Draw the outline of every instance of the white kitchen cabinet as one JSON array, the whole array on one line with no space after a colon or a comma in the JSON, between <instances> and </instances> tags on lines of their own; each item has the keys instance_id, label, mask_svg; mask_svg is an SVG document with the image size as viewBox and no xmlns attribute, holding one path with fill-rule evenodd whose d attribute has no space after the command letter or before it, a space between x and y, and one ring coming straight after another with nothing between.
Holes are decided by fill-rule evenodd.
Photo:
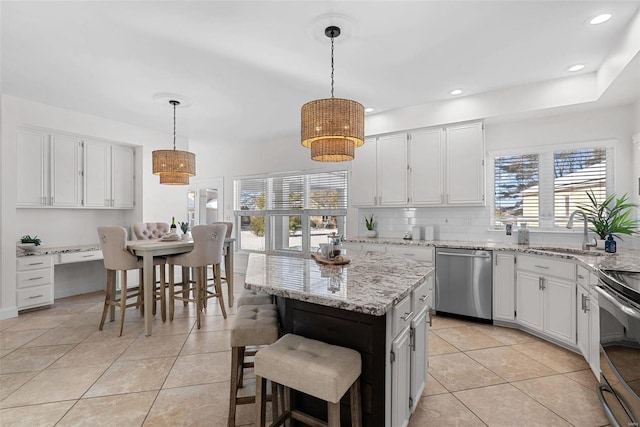
<instances>
[{"instance_id":1,"label":"white kitchen cabinet","mask_svg":"<svg viewBox=\"0 0 640 427\"><path fill-rule=\"evenodd\" d=\"M485 172L483 127L482 123L472 123L446 127L446 205L484 205L485 201L484 191L485 187Z\"/></svg>"},{"instance_id":2,"label":"white kitchen cabinet","mask_svg":"<svg viewBox=\"0 0 640 427\"><path fill-rule=\"evenodd\" d=\"M589 306L590 324L589 333L590 337L589 350L589 365L597 380L600 381L600 326L599 309L598 294L592 290L589 300ZM592 279L595 275L591 274Z\"/></svg>"},{"instance_id":3,"label":"white kitchen cabinet","mask_svg":"<svg viewBox=\"0 0 640 427\"><path fill-rule=\"evenodd\" d=\"M581 353L587 362L590 362L590 318L589 291L580 285L577 288L577 300L578 304L577 311L577 345Z\"/></svg>"},{"instance_id":4,"label":"white kitchen cabinet","mask_svg":"<svg viewBox=\"0 0 640 427\"><path fill-rule=\"evenodd\" d=\"M515 318L515 257L514 253L506 252L494 251L493 286L493 319L503 321L513 322Z\"/></svg>"},{"instance_id":5,"label":"white kitchen cabinet","mask_svg":"<svg viewBox=\"0 0 640 427\"><path fill-rule=\"evenodd\" d=\"M48 150L49 137L47 133L39 130L23 128L18 128L17 133L16 150L17 148L16 179L17 186L16 203L17 207L26 207L45 206L49 204L48 177L49 173Z\"/></svg>"},{"instance_id":6,"label":"white kitchen cabinet","mask_svg":"<svg viewBox=\"0 0 640 427\"><path fill-rule=\"evenodd\" d=\"M574 263L551 259L547 257L539 257L527 255L518 256L516 314L517 323L543 333L548 336L573 346L576 346L576 267Z\"/></svg>"},{"instance_id":7,"label":"white kitchen cabinet","mask_svg":"<svg viewBox=\"0 0 640 427\"><path fill-rule=\"evenodd\" d=\"M129 208L133 208L135 203L135 151L134 147L121 145L112 145L111 158L112 158L111 167L111 194L113 202L112 207L120 209Z\"/></svg>"},{"instance_id":8,"label":"white kitchen cabinet","mask_svg":"<svg viewBox=\"0 0 640 427\"><path fill-rule=\"evenodd\" d=\"M85 164L84 185L85 190L84 199L85 206L90 207L133 208L134 204L134 147L120 145L99 141L86 140L84 144L84 160Z\"/></svg>"},{"instance_id":9,"label":"white kitchen cabinet","mask_svg":"<svg viewBox=\"0 0 640 427\"><path fill-rule=\"evenodd\" d=\"M64 207L77 207L81 206L81 157L80 157L82 141L77 137L55 134L51 134L51 161L50 165L51 195L50 202L51 206Z\"/></svg>"},{"instance_id":10,"label":"white kitchen cabinet","mask_svg":"<svg viewBox=\"0 0 640 427\"><path fill-rule=\"evenodd\" d=\"M54 277L53 268L53 255L43 255L41 256L18 257L16 261L16 301L18 310L20 310L53 304L53 289Z\"/></svg>"},{"instance_id":11,"label":"white kitchen cabinet","mask_svg":"<svg viewBox=\"0 0 640 427\"><path fill-rule=\"evenodd\" d=\"M407 427L411 413L410 402L410 369L411 365L410 360L411 356L410 345L410 327L405 327L397 336L392 344L392 353L391 374L392 382L391 387L392 405L391 409L392 425L399 427Z\"/></svg>"},{"instance_id":12,"label":"white kitchen cabinet","mask_svg":"<svg viewBox=\"0 0 640 427\"><path fill-rule=\"evenodd\" d=\"M410 411L414 412L421 397L426 385L428 362L427 356L428 352L428 329L429 307L425 306L416 316L411 325L411 374Z\"/></svg>"},{"instance_id":13,"label":"white kitchen cabinet","mask_svg":"<svg viewBox=\"0 0 640 427\"><path fill-rule=\"evenodd\" d=\"M408 178L407 135L408 134L402 133L379 137L377 143L377 152L378 150L377 165L378 169L377 173L379 193L378 204L383 207L390 206L403 206L408 204L407 182Z\"/></svg>"},{"instance_id":14,"label":"white kitchen cabinet","mask_svg":"<svg viewBox=\"0 0 640 427\"><path fill-rule=\"evenodd\" d=\"M376 206L378 201L377 178L377 142L376 138L367 138L364 145L356 149L355 159L351 162L350 191L351 205L356 206L369 207Z\"/></svg>"},{"instance_id":15,"label":"white kitchen cabinet","mask_svg":"<svg viewBox=\"0 0 640 427\"><path fill-rule=\"evenodd\" d=\"M411 204L423 206L436 205L440 205L444 203L444 178L445 158L443 148L445 136L443 128L436 128L417 131L410 133L410 139L409 143L410 151L410 169L411 179L410 200Z\"/></svg>"}]
</instances>

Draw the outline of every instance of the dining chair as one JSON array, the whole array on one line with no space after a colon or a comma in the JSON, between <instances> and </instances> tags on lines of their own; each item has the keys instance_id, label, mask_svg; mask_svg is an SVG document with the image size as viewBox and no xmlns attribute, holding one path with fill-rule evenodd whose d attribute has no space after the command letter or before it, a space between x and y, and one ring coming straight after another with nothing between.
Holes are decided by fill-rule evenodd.
<instances>
[{"instance_id":1,"label":"dining chair","mask_svg":"<svg viewBox=\"0 0 640 427\"><path fill-rule=\"evenodd\" d=\"M205 307L204 301L210 298L217 297L224 318L227 319L223 294L221 290L221 282L220 265L222 261L226 228L226 224L211 224L193 226L192 233L194 244L192 251L182 254L167 257L167 262L169 266L169 318L173 321L174 313L174 301L178 300L196 303L197 319L197 327L200 328L201 320L201 313ZM175 294L174 269L176 265L192 268L194 272L195 280L193 284L193 297ZM208 265L213 265L215 281L213 292L208 290L206 277Z\"/></svg>"},{"instance_id":2,"label":"dining chair","mask_svg":"<svg viewBox=\"0 0 640 427\"><path fill-rule=\"evenodd\" d=\"M142 284L143 284L142 261L136 256L130 253L126 248L127 232L124 227L116 226L102 226L97 228L100 245L103 255L103 260L107 275L105 291L105 302L99 327L102 331L106 319L107 311L110 311L110 320L113 321L115 316L115 307L120 307L120 315L119 336L122 335L125 313L127 307L143 308L144 304ZM127 271L139 269L139 286L129 289L127 279ZM116 274L119 270L121 274L120 291L120 298L116 294ZM161 265L166 262L164 258L154 259L154 265ZM164 269L161 269L161 283L164 290ZM128 298L137 297L135 302L127 303ZM162 300L163 313L165 310L166 300ZM130 289L133 293L129 293Z\"/></svg>"},{"instance_id":3,"label":"dining chair","mask_svg":"<svg viewBox=\"0 0 640 427\"><path fill-rule=\"evenodd\" d=\"M232 255L227 253L228 247L224 246L223 252L224 262L225 267L224 270L225 275L220 277L221 282L223 282L227 285L228 289L228 303L231 308L232 305L233 289L229 287L229 282L227 279L227 275L232 274L231 268L231 264L230 260ZM225 239L231 238L233 229L233 222L214 222L210 224L223 224L227 226L225 235ZM215 269L212 269L213 273L211 277L208 276L208 268L207 270L207 287L214 286L216 278ZM205 308L206 306L206 299L205 301Z\"/></svg>"}]
</instances>

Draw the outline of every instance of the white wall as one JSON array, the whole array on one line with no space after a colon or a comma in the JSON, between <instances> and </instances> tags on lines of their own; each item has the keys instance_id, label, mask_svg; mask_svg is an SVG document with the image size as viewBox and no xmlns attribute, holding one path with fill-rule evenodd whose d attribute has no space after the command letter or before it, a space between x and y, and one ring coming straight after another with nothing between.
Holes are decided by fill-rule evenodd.
<instances>
[{"instance_id":1,"label":"white wall","mask_svg":"<svg viewBox=\"0 0 640 427\"><path fill-rule=\"evenodd\" d=\"M157 176L152 175L151 151L171 146L172 136L160 132L10 96L2 94L1 111L2 128L1 142L2 177L0 183L2 240L0 265L2 290L0 305L0 318L15 309L15 242L23 234L37 234L42 240L44 246L63 246L87 244L97 244L96 227L104 224L130 226L133 222L146 221L169 221L172 215L181 218L186 217L187 205L186 186L160 186ZM25 124L105 139L138 146L136 153L136 208L132 210L60 209L15 209L16 195L15 171L16 147L16 124ZM188 140L181 138L178 142L184 149Z\"/></svg>"}]
</instances>

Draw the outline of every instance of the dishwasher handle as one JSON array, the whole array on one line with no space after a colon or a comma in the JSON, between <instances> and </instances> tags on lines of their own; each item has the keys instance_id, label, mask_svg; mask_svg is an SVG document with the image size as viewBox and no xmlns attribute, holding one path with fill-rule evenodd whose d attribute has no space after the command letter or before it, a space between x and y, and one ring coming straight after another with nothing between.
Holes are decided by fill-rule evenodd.
<instances>
[{"instance_id":1,"label":"dishwasher handle","mask_svg":"<svg viewBox=\"0 0 640 427\"><path fill-rule=\"evenodd\" d=\"M479 254L456 253L447 252L438 252L437 255L458 257L478 258L482 258L487 259L492 257L490 255L485 253Z\"/></svg>"}]
</instances>

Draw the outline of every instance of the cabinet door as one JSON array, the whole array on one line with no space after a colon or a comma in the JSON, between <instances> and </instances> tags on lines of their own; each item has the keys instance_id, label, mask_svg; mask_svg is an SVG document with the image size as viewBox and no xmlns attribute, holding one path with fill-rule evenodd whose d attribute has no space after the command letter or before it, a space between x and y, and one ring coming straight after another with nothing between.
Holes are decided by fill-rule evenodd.
<instances>
[{"instance_id":1,"label":"cabinet door","mask_svg":"<svg viewBox=\"0 0 640 427\"><path fill-rule=\"evenodd\" d=\"M46 133L33 130L18 129L17 134L16 149L17 153L16 176L17 185L16 204L19 207L44 206L48 205L48 179L47 181L49 163L45 160L47 159L48 135Z\"/></svg>"},{"instance_id":2,"label":"cabinet door","mask_svg":"<svg viewBox=\"0 0 640 427\"><path fill-rule=\"evenodd\" d=\"M392 426L403 427L407 426L410 415L410 328L408 326L400 333L392 343L392 349L394 356L391 366L391 393L392 405L391 410Z\"/></svg>"},{"instance_id":3,"label":"cabinet door","mask_svg":"<svg viewBox=\"0 0 640 427\"><path fill-rule=\"evenodd\" d=\"M547 335L551 336L571 345L576 345L576 287L575 282L568 282L553 278L546 277L544 280L544 331Z\"/></svg>"},{"instance_id":4,"label":"cabinet door","mask_svg":"<svg viewBox=\"0 0 640 427\"><path fill-rule=\"evenodd\" d=\"M377 202L377 184L376 186L377 174L376 159L377 155L376 138L366 139L364 145L356 149L354 160L351 163L350 193L351 205L356 206L375 206Z\"/></svg>"},{"instance_id":5,"label":"cabinet door","mask_svg":"<svg viewBox=\"0 0 640 427\"><path fill-rule=\"evenodd\" d=\"M110 207L112 204L111 192L110 167L111 145L103 142L89 140L84 142L84 206L89 207Z\"/></svg>"},{"instance_id":6,"label":"cabinet door","mask_svg":"<svg viewBox=\"0 0 640 427\"><path fill-rule=\"evenodd\" d=\"M112 145L112 156L111 181L113 208L134 208L134 189L135 185L134 170L134 148L128 146Z\"/></svg>"},{"instance_id":7,"label":"cabinet door","mask_svg":"<svg viewBox=\"0 0 640 427\"><path fill-rule=\"evenodd\" d=\"M589 350L590 344L589 327L590 329L589 301L588 292L580 286L578 286L577 290L577 345L585 359L589 362L590 360L590 354Z\"/></svg>"},{"instance_id":8,"label":"cabinet door","mask_svg":"<svg viewBox=\"0 0 640 427\"><path fill-rule=\"evenodd\" d=\"M514 253L503 253L494 251L493 287L493 320L515 321L515 272Z\"/></svg>"},{"instance_id":9,"label":"cabinet door","mask_svg":"<svg viewBox=\"0 0 640 427\"><path fill-rule=\"evenodd\" d=\"M413 344L411 348L411 393L410 397L411 407L411 413L415 410L426 385L427 373L428 347L428 325L427 321L428 313L428 307L420 312L412 322Z\"/></svg>"},{"instance_id":10,"label":"cabinet door","mask_svg":"<svg viewBox=\"0 0 640 427\"><path fill-rule=\"evenodd\" d=\"M482 123L473 123L446 128L446 163L447 167L446 178L447 195L446 202L451 205L484 205L484 188L485 184L484 163L484 143Z\"/></svg>"},{"instance_id":11,"label":"cabinet door","mask_svg":"<svg viewBox=\"0 0 640 427\"><path fill-rule=\"evenodd\" d=\"M444 167L444 157L442 152L442 148L444 133L442 129L434 129L410 133L410 156L411 190L410 203L414 205L440 205L444 203L444 190L443 185Z\"/></svg>"},{"instance_id":12,"label":"cabinet door","mask_svg":"<svg viewBox=\"0 0 640 427\"><path fill-rule=\"evenodd\" d=\"M81 193L80 188L81 179L80 174L80 154L81 142L78 138L53 134L51 137L51 201L52 206L69 207L76 207L81 205L80 198Z\"/></svg>"},{"instance_id":13,"label":"cabinet door","mask_svg":"<svg viewBox=\"0 0 640 427\"><path fill-rule=\"evenodd\" d=\"M590 336L589 353L589 364L597 380L600 381L600 356L599 352L600 344L600 332L599 305L597 296L594 292L589 299L590 326L589 331Z\"/></svg>"},{"instance_id":14,"label":"cabinet door","mask_svg":"<svg viewBox=\"0 0 640 427\"><path fill-rule=\"evenodd\" d=\"M378 155L377 159L378 171L379 205L384 206L404 206L408 204L407 180L408 174L407 141L407 135L403 133L381 137L378 140Z\"/></svg>"},{"instance_id":15,"label":"cabinet door","mask_svg":"<svg viewBox=\"0 0 640 427\"><path fill-rule=\"evenodd\" d=\"M543 293L540 287L540 276L528 272L518 271L517 276L517 295L516 299L517 315L517 323L541 332L543 331Z\"/></svg>"}]
</instances>

